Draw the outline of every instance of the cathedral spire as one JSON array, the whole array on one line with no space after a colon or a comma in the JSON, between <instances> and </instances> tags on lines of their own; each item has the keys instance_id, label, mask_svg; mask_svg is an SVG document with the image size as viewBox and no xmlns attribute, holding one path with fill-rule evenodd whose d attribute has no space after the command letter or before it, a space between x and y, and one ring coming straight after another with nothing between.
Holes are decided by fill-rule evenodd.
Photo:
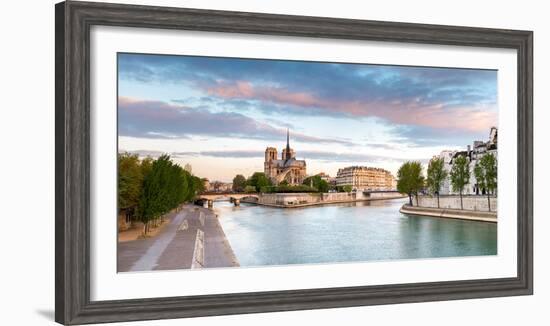
<instances>
[{"instance_id":1,"label":"cathedral spire","mask_svg":"<svg viewBox=\"0 0 550 326\"><path fill-rule=\"evenodd\" d=\"M287 127L287 138L286 151L286 155L285 159L287 160L291 158L291 155L289 141L289 130Z\"/></svg>"},{"instance_id":2,"label":"cathedral spire","mask_svg":"<svg viewBox=\"0 0 550 326\"><path fill-rule=\"evenodd\" d=\"M289 130L287 127L287 143L286 147L288 151L290 149L289 142Z\"/></svg>"}]
</instances>

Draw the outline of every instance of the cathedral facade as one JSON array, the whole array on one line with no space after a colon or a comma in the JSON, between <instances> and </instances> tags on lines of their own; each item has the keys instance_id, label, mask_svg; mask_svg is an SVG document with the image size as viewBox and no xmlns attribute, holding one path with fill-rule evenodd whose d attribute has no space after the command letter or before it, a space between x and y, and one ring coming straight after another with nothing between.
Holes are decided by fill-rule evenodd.
<instances>
[{"instance_id":1,"label":"cathedral facade","mask_svg":"<svg viewBox=\"0 0 550 326\"><path fill-rule=\"evenodd\" d=\"M280 160L277 157L277 149L273 147L267 147L265 152L264 169L265 175L271 180L273 184L277 185L285 181L290 185L301 185L306 177L306 164L305 160L297 160L294 150L290 148L289 141L289 133L287 130L287 141L286 148L283 149Z\"/></svg>"}]
</instances>

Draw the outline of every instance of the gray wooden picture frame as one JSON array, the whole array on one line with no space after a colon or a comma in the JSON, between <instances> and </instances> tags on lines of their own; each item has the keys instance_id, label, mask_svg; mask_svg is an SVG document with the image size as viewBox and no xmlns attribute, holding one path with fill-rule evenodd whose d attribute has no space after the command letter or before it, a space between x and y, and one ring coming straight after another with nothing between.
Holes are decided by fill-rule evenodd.
<instances>
[{"instance_id":1,"label":"gray wooden picture frame","mask_svg":"<svg viewBox=\"0 0 550 326\"><path fill-rule=\"evenodd\" d=\"M55 203L56 214L55 231L55 320L63 324L75 324L172 318L373 305L533 294L533 49L533 32L525 31L326 18L144 6L66 1L55 6L55 82L56 132ZM90 58L90 28L95 25L276 35L326 38L505 48L517 50L517 181L517 277L457 281L279 291L104 301L90 301Z\"/></svg>"}]
</instances>

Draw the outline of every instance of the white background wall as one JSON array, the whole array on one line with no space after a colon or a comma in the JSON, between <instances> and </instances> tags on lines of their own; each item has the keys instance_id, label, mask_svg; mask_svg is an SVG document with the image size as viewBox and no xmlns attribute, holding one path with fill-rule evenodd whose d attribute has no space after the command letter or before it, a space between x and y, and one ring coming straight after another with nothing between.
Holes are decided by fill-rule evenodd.
<instances>
[{"instance_id":1,"label":"white background wall","mask_svg":"<svg viewBox=\"0 0 550 326\"><path fill-rule=\"evenodd\" d=\"M2 222L0 232L0 297L1 303L0 325L40 325L53 324L54 292L54 1L7 1L0 10L1 37L0 64L1 95L0 100L0 218ZM550 25L545 1L473 1L469 0L455 1L353 1L285 0L269 1L250 0L140 1L135 0L127 2L201 8L381 20L535 30L535 296L519 297L323 310L189 319L184 321L186 325L234 325L280 324L387 325L399 324L416 325L480 325L485 324L514 325L548 325L550 318L545 310L550 302L549 219L544 209L544 184L548 184L548 171L544 168L549 158L543 140L550 138L549 118L550 94L547 90L550 84ZM181 325L181 319L128 324L133 325Z\"/></svg>"}]
</instances>

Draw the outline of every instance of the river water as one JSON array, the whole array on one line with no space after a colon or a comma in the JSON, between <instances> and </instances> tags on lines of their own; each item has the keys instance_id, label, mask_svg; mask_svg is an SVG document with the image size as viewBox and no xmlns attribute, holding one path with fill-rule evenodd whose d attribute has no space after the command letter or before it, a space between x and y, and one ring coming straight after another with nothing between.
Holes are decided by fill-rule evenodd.
<instances>
[{"instance_id":1,"label":"river water","mask_svg":"<svg viewBox=\"0 0 550 326\"><path fill-rule=\"evenodd\" d=\"M441 218L410 216L399 213L399 209L406 199L390 200L285 209L246 204L236 207L227 202L215 202L214 207L224 231L241 266L300 264L424 258L491 255L497 255L497 225L493 223L457 220Z\"/></svg>"}]
</instances>

